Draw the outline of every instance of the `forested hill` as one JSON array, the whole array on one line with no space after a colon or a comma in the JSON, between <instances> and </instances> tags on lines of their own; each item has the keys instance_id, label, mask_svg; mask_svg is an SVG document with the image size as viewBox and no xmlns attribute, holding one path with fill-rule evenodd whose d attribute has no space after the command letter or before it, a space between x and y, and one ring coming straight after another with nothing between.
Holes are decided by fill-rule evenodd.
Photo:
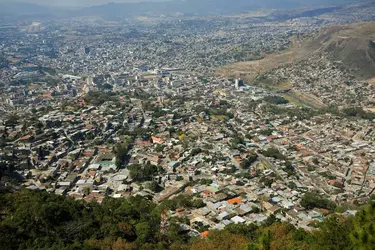
<instances>
[{"instance_id":1,"label":"forested hill","mask_svg":"<svg viewBox=\"0 0 375 250\"><path fill-rule=\"evenodd\" d=\"M333 216L323 222L316 225L317 231L307 232L301 229L297 229L289 224L277 222L274 217L270 217L263 226L231 224L221 231L208 231L208 237L190 237L180 225L184 223L189 224L182 218L173 217L169 219L168 228L166 234L161 234L160 227L160 220L161 212L164 208L173 209L180 207L191 207L200 205L192 203L190 198L181 196L158 205L139 197L132 197L128 199L105 199L102 204L83 202L45 192L24 191L0 195L0 229L1 249L177 249L203 249L207 250L236 249L372 249L375 244L375 202L368 206L354 217L345 218L338 216Z\"/></svg>"}]
</instances>

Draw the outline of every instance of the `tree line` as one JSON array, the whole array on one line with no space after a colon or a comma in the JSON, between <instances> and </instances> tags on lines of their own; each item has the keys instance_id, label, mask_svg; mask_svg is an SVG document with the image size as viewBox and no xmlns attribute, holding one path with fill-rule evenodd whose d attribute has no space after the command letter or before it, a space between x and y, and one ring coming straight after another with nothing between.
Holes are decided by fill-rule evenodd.
<instances>
[{"instance_id":1,"label":"tree line","mask_svg":"<svg viewBox=\"0 0 375 250\"><path fill-rule=\"evenodd\" d=\"M312 225L317 229L312 231L306 231L287 223L278 221L275 216L271 216L261 225L230 224L222 230L211 230L206 237L191 236L181 227L181 223L190 224L188 219L180 218L169 219L168 228L164 234L160 231L161 212L183 208L198 208L204 206L203 200L181 195L171 200L167 200L158 205L141 197L131 197L127 199L119 199L107 198L100 204L93 202L78 201L68 197L48 193L23 190L17 192L0 194L0 229L1 249L131 249L190 249L194 250L205 249L211 250L242 249L338 249L374 249L375 243L375 200L353 217L345 217L338 215L331 215L322 222ZM314 202L318 202L316 196Z\"/></svg>"}]
</instances>

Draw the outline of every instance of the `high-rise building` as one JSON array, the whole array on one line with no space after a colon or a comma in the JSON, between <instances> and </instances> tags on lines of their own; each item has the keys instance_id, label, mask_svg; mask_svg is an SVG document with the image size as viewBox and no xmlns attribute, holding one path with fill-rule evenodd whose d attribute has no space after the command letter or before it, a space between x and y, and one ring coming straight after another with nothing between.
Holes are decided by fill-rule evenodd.
<instances>
[{"instance_id":1,"label":"high-rise building","mask_svg":"<svg viewBox=\"0 0 375 250\"><path fill-rule=\"evenodd\" d=\"M241 79L235 79L235 86L236 90L238 90L240 85L239 84L239 80Z\"/></svg>"},{"instance_id":2,"label":"high-rise building","mask_svg":"<svg viewBox=\"0 0 375 250\"><path fill-rule=\"evenodd\" d=\"M239 90L240 87L244 85L244 83L242 79L238 78L239 79L235 79L235 86L236 90Z\"/></svg>"},{"instance_id":3,"label":"high-rise building","mask_svg":"<svg viewBox=\"0 0 375 250\"><path fill-rule=\"evenodd\" d=\"M91 77L87 77L86 80L86 84L89 85L93 85L93 78Z\"/></svg>"}]
</instances>

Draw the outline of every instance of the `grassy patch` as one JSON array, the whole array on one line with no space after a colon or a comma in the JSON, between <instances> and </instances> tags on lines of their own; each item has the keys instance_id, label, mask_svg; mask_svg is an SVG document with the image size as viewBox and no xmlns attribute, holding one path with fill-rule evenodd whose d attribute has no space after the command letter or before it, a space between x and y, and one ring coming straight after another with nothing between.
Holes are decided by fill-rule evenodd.
<instances>
[{"instance_id":1,"label":"grassy patch","mask_svg":"<svg viewBox=\"0 0 375 250\"><path fill-rule=\"evenodd\" d=\"M294 95L287 93L289 94L283 94L282 96L291 103L295 104L297 106L304 107L308 107L308 108L312 107L308 105L300 99L296 98Z\"/></svg>"}]
</instances>

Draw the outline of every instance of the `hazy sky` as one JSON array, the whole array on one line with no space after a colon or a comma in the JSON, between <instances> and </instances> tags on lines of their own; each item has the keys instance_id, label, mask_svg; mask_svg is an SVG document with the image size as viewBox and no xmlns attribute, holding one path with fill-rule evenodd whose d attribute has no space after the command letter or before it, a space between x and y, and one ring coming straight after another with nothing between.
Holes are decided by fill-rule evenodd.
<instances>
[{"instance_id":1,"label":"hazy sky","mask_svg":"<svg viewBox=\"0 0 375 250\"><path fill-rule=\"evenodd\" d=\"M26 2L52 6L88 6L92 5L105 4L109 2L120 2L124 3L129 2L153 1L164 1L162 0L17 0L15 1L22 2ZM8 2L11 0L0 0L0 2ZM10 1L14 1L16 0L12 0Z\"/></svg>"},{"instance_id":2,"label":"hazy sky","mask_svg":"<svg viewBox=\"0 0 375 250\"><path fill-rule=\"evenodd\" d=\"M173 1L171 0L0 0L0 4L2 2L23 2L34 3L42 5L52 6L69 7L79 7L96 5L105 4L111 2L125 3L136 2L158 2ZM327 2L336 3L352 1L354 0L326 0ZM315 2L312 0L300 0L298 1L305 2ZM320 2L324 2L326 1L320 0L318 1ZM252 0L255 1L263 1L261 0ZM276 2L279 0L273 0ZM234 1L236 0L231 0ZM359 1L361 0L356 0Z\"/></svg>"}]
</instances>

